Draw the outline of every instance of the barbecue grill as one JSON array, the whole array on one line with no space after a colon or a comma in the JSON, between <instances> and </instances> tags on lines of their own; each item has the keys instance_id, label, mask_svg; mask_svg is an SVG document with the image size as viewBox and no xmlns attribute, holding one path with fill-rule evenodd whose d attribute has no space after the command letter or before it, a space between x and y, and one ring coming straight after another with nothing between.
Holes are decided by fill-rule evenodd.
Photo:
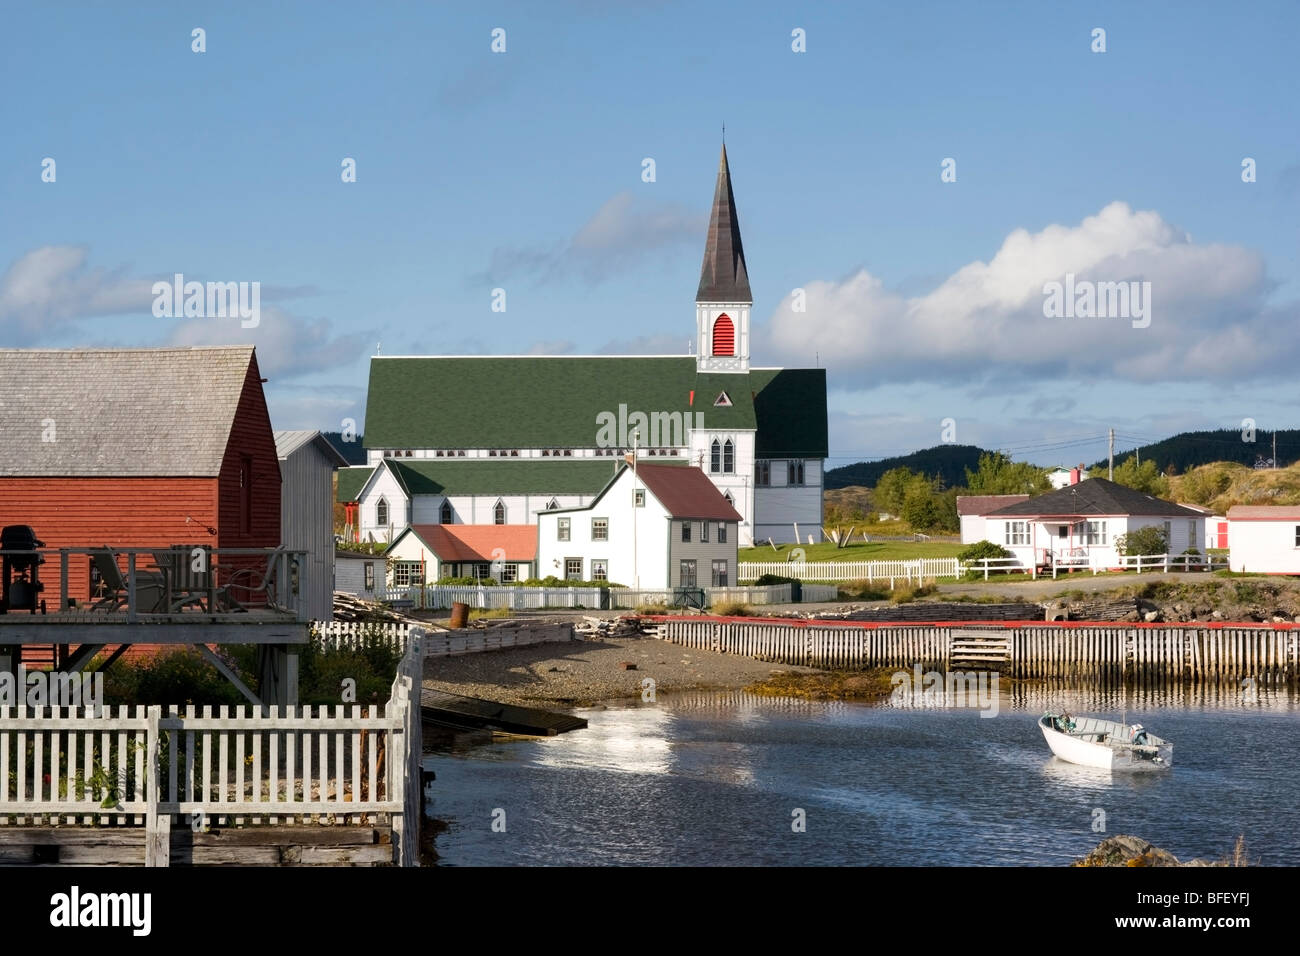
<instances>
[{"instance_id":1,"label":"barbecue grill","mask_svg":"<svg viewBox=\"0 0 1300 956\"><path fill-rule=\"evenodd\" d=\"M37 539L32 527L23 525L13 525L0 528L0 614L12 610L26 610L34 614L38 608L42 614L46 613L45 601L39 597L45 586L39 581L39 568L45 559L34 552L38 548L44 547L44 542Z\"/></svg>"}]
</instances>

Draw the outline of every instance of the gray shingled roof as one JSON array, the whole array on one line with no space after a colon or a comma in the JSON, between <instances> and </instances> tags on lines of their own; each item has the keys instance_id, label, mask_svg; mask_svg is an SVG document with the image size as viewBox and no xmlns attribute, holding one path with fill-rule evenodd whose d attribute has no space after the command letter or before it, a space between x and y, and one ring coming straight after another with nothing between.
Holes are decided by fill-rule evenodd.
<instances>
[{"instance_id":1,"label":"gray shingled roof","mask_svg":"<svg viewBox=\"0 0 1300 956\"><path fill-rule=\"evenodd\" d=\"M725 145L722 149L701 274L696 298L696 302L752 302L738 219Z\"/></svg>"},{"instance_id":2,"label":"gray shingled roof","mask_svg":"<svg viewBox=\"0 0 1300 956\"><path fill-rule=\"evenodd\" d=\"M283 460L308 443L314 443L322 455L334 465L340 468L348 466L348 462L335 446L326 439L319 430L275 430L273 434L276 447L277 458Z\"/></svg>"},{"instance_id":3,"label":"gray shingled roof","mask_svg":"<svg viewBox=\"0 0 1300 956\"><path fill-rule=\"evenodd\" d=\"M1078 483L985 513L985 517L1072 517L1092 515L1103 516L1131 515L1144 516L1196 518L1203 516L1192 510L1102 478L1089 478Z\"/></svg>"},{"instance_id":4,"label":"gray shingled roof","mask_svg":"<svg viewBox=\"0 0 1300 956\"><path fill-rule=\"evenodd\" d=\"M0 477L217 476L254 350L252 346L186 348L37 350L0 349L0 432L5 439L0 461Z\"/></svg>"}]
</instances>

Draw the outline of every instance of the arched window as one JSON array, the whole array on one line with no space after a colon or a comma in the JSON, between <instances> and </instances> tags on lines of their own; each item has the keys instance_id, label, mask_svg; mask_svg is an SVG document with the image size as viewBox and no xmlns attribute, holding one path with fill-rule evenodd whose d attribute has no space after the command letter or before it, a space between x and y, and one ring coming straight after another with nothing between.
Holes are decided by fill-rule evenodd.
<instances>
[{"instance_id":1,"label":"arched window","mask_svg":"<svg viewBox=\"0 0 1300 956\"><path fill-rule=\"evenodd\" d=\"M440 517L441 524L449 524L454 523L454 517L452 508L449 501L445 499L441 506Z\"/></svg>"},{"instance_id":2,"label":"arched window","mask_svg":"<svg viewBox=\"0 0 1300 956\"><path fill-rule=\"evenodd\" d=\"M710 473L719 473L721 470L721 464L722 460L721 453L721 444L716 438L711 442Z\"/></svg>"},{"instance_id":3,"label":"arched window","mask_svg":"<svg viewBox=\"0 0 1300 956\"><path fill-rule=\"evenodd\" d=\"M494 524L503 526L506 522L506 509L504 503L499 499L494 508Z\"/></svg>"},{"instance_id":4,"label":"arched window","mask_svg":"<svg viewBox=\"0 0 1300 956\"><path fill-rule=\"evenodd\" d=\"M376 505L376 522L378 526L383 527L389 525L389 505L385 498L381 497Z\"/></svg>"},{"instance_id":5,"label":"arched window","mask_svg":"<svg viewBox=\"0 0 1300 956\"><path fill-rule=\"evenodd\" d=\"M729 439L724 442L722 453L722 472L729 474L734 472L734 447L732 441Z\"/></svg>"},{"instance_id":6,"label":"arched window","mask_svg":"<svg viewBox=\"0 0 1300 956\"><path fill-rule=\"evenodd\" d=\"M712 353L716 356L735 356L735 335L734 326L729 316L723 313L716 320L713 329L713 346Z\"/></svg>"}]
</instances>

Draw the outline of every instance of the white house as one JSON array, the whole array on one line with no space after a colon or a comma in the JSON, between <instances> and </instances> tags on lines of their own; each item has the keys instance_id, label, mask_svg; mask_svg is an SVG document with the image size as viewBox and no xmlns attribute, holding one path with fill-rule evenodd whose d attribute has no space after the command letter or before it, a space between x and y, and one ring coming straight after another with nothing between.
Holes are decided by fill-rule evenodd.
<instances>
[{"instance_id":1,"label":"white house","mask_svg":"<svg viewBox=\"0 0 1300 956\"><path fill-rule=\"evenodd\" d=\"M1300 506L1261 506L1237 505L1228 509L1227 518L1229 529L1229 564L1232 571L1280 574L1300 574Z\"/></svg>"},{"instance_id":2,"label":"white house","mask_svg":"<svg viewBox=\"0 0 1300 956\"><path fill-rule=\"evenodd\" d=\"M552 575L573 580L606 580L631 587L647 588L735 586L738 569L738 531L741 515L701 470L691 466L639 463L635 469L625 466L591 503L582 508L547 511L539 515L537 556L540 576Z\"/></svg>"},{"instance_id":3,"label":"white house","mask_svg":"<svg viewBox=\"0 0 1300 956\"><path fill-rule=\"evenodd\" d=\"M1089 473L1082 463L1073 468L1069 469L1059 466L1047 472L1047 477L1054 489L1059 489L1089 478Z\"/></svg>"},{"instance_id":4,"label":"white house","mask_svg":"<svg viewBox=\"0 0 1300 956\"><path fill-rule=\"evenodd\" d=\"M1119 567L1116 539L1141 527L1156 526L1166 531L1168 554L1180 554L1190 548L1204 551L1204 516L1196 511L1101 478L1093 478L988 512L985 516L986 537L1010 550L1025 567L1050 565L1053 560L1072 559L1088 567L1105 568Z\"/></svg>"},{"instance_id":5,"label":"white house","mask_svg":"<svg viewBox=\"0 0 1300 956\"><path fill-rule=\"evenodd\" d=\"M273 432L281 476L281 546L287 549L307 551L304 602L308 612L314 620L329 620L332 616L332 595L335 573L335 545L333 531L333 477L335 469L347 464L346 459L316 430L284 431Z\"/></svg>"},{"instance_id":6,"label":"white house","mask_svg":"<svg viewBox=\"0 0 1300 956\"><path fill-rule=\"evenodd\" d=\"M343 550L337 550L335 554L334 573L334 590L372 601L379 600L383 595L386 579L386 557L381 553L371 553Z\"/></svg>"},{"instance_id":7,"label":"white house","mask_svg":"<svg viewBox=\"0 0 1300 956\"><path fill-rule=\"evenodd\" d=\"M972 544L983 540L998 541L1002 530L1000 525L991 531L986 528L986 514L1008 505L1028 500L1029 494L1015 494L1011 495L988 495L956 496L956 507L959 517L961 540L962 544Z\"/></svg>"},{"instance_id":8,"label":"white house","mask_svg":"<svg viewBox=\"0 0 1300 956\"><path fill-rule=\"evenodd\" d=\"M493 578L500 584L510 584L533 577L537 548L537 525L424 525L416 524L402 531L386 552L394 587L436 583L441 578Z\"/></svg>"},{"instance_id":9,"label":"white house","mask_svg":"<svg viewBox=\"0 0 1300 956\"><path fill-rule=\"evenodd\" d=\"M1209 508L1180 501L1180 506L1194 511L1202 515L1204 520L1204 531L1202 537L1205 543L1205 549L1225 549L1229 547L1229 527L1227 517Z\"/></svg>"}]
</instances>

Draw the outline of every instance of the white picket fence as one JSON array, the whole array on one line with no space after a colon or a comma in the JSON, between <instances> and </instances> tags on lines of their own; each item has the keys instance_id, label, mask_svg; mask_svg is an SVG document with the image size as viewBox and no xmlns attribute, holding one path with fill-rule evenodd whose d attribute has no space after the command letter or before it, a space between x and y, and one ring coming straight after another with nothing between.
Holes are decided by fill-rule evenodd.
<instances>
[{"instance_id":1,"label":"white picket fence","mask_svg":"<svg viewBox=\"0 0 1300 956\"><path fill-rule=\"evenodd\" d=\"M412 628L408 623L388 621L384 622L368 622L318 621L313 623L313 638L322 648L337 649L354 649L375 641L383 643L400 653L405 653ZM429 632L430 637L436 636L436 632Z\"/></svg>"},{"instance_id":2,"label":"white picket fence","mask_svg":"<svg viewBox=\"0 0 1300 956\"><path fill-rule=\"evenodd\" d=\"M278 707L0 707L0 825L132 825L145 827L144 863L149 866L169 866L171 826L248 825L290 823L377 823L381 817L391 825L392 845L378 851L401 865L417 865L422 745L419 694L422 676L422 631L411 632L386 704Z\"/></svg>"},{"instance_id":3,"label":"white picket fence","mask_svg":"<svg viewBox=\"0 0 1300 956\"><path fill-rule=\"evenodd\" d=\"M926 558L899 560L838 561L740 562L738 576L741 581L753 581L766 574L795 578L801 581L843 581L866 580L871 582L888 580L892 582L900 579L919 582L927 578L958 578L962 572L958 558Z\"/></svg>"}]
</instances>

